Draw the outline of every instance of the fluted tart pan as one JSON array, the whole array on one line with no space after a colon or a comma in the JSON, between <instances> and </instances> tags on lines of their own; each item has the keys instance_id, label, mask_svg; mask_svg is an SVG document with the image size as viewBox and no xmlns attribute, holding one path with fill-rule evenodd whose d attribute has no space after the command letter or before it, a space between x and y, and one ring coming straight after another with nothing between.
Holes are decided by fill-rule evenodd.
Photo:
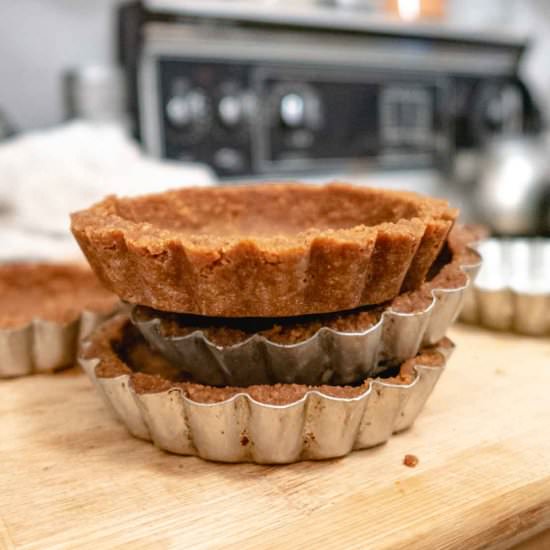
<instances>
[{"instance_id":1,"label":"fluted tart pan","mask_svg":"<svg viewBox=\"0 0 550 550\"><path fill-rule=\"evenodd\" d=\"M205 459L226 462L252 462L270 464L333 458L343 456L354 450L364 449L387 441L392 434L410 427L417 417L443 371L453 346L447 338L402 364L383 378L367 379L357 386L311 386L287 384L263 385L244 388L231 387L217 388L179 379L179 372L159 354L152 351L141 335L125 316L119 316L107 322L95 332L89 341L80 362L116 416L135 437L151 441L160 448L173 453L198 456Z\"/></svg>"},{"instance_id":2,"label":"fluted tart pan","mask_svg":"<svg viewBox=\"0 0 550 550\"><path fill-rule=\"evenodd\" d=\"M131 319L151 345L198 382L211 385L242 385L282 383L316 384L351 384L368 377L376 376L388 366L415 356L423 346L432 345L441 340L460 312L466 291L480 266L480 256L468 246L469 234L462 227L456 227L449 238L449 261L432 279L417 290L402 294L384 306L309 318L277 320L263 326L261 319L248 320L244 326L241 320L216 320L169 314L138 306L131 309Z\"/></svg>"},{"instance_id":3,"label":"fluted tart pan","mask_svg":"<svg viewBox=\"0 0 550 550\"><path fill-rule=\"evenodd\" d=\"M483 266L475 283L466 294L464 308L461 314L461 320L469 323L482 325L493 330L511 331L532 336L550 336L550 238L494 238L481 241L476 248L483 257Z\"/></svg>"},{"instance_id":4,"label":"fluted tart pan","mask_svg":"<svg viewBox=\"0 0 550 550\"><path fill-rule=\"evenodd\" d=\"M79 342L90 334L97 325L115 312L120 306L118 298L103 289L89 268L78 264L64 263L25 262L0 265L0 378L5 378L52 371L75 364Z\"/></svg>"}]
</instances>

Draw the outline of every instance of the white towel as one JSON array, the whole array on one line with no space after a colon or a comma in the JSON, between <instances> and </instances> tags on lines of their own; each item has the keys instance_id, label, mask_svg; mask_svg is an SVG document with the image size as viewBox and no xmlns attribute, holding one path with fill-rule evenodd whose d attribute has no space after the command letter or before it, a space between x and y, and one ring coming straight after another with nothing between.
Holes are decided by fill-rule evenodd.
<instances>
[{"instance_id":1,"label":"white towel","mask_svg":"<svg viewBox=\"0 0 550 550\"><path fill-rule=\"evenodd\" d=\"M0 229L1 235L0 260L34 257L41 258L71 256L78 256L78 250L69 233L69 212L85 208L109 194L130 195L158 192L172 187L213 184L214 178L211 171L203 165L160 161L145 156L134 142L117 126L81 122L73 122L54 129L26 134L0 145Z\"/></svg>"}]
</instances>

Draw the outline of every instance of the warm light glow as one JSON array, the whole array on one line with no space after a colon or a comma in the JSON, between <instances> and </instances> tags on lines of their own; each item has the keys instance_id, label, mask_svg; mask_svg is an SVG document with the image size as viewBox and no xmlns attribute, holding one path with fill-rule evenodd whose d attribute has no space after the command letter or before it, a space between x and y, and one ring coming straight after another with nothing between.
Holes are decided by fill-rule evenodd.
<instances>
[{"instance_id":1,"label":"warm light glow","mask_svg":"<svg viewBox=\"0 0 550 550\"><path fill-rule=\"evenodd\" d=\"M419 17L421 9L420 0L398 0L398 9L399 15L402 19L407 20L413 20Z\"/></svg>"}]
</instances>

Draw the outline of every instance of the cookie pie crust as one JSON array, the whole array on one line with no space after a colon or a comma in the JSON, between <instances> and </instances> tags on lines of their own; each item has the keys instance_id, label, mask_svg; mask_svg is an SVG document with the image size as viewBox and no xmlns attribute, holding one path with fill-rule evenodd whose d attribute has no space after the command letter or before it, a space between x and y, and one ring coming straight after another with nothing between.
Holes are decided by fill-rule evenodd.
<instances>
[{"instance_id":1,"label":"cookie pie crust","mask_svg":"<svg viewBox=\"0 0 550 550\"><path fill-rule=\"evenodd\" d=\"M72 230L91 266L106 287L127 301L165 311L212 316L243 317L279 317L339 311L391 300L401 292L420 288L438 254L457 215L445 201L422 197L413 193L389 191L336 183L321 186L293 183L201 188L183 188L159 194L130 198L109 197L88 209L72 214Z\"/></svg>"}]
</instances>

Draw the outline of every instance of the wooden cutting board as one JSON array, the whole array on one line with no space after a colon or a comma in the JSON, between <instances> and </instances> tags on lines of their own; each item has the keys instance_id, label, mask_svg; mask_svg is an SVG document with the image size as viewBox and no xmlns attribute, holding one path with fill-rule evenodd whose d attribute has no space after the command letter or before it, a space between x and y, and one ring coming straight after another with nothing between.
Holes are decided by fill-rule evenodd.
<instances>
[{"instance_id":1,"label":"wooden cutting board","mask_svg":"<svg viewBox=\"0 0 550 550\"><path fill-rule=\"evenodd\" d=\"M394 437L388 444L337 460L281 466L229 465L204 462L200 459L170 455L129 436L121 425L111 418L87 379L75 370L53 376L42 376L0 382L0 547L5 548L179 548L366 548L448 549L505 548L550 527L550 339L532 339L496 334L474 328L456 327L451 334L458 348L427 406L412 430ZM417 468L403 466L403 456L409 452L419 457Z\"/></svg>"}]
</instances>

